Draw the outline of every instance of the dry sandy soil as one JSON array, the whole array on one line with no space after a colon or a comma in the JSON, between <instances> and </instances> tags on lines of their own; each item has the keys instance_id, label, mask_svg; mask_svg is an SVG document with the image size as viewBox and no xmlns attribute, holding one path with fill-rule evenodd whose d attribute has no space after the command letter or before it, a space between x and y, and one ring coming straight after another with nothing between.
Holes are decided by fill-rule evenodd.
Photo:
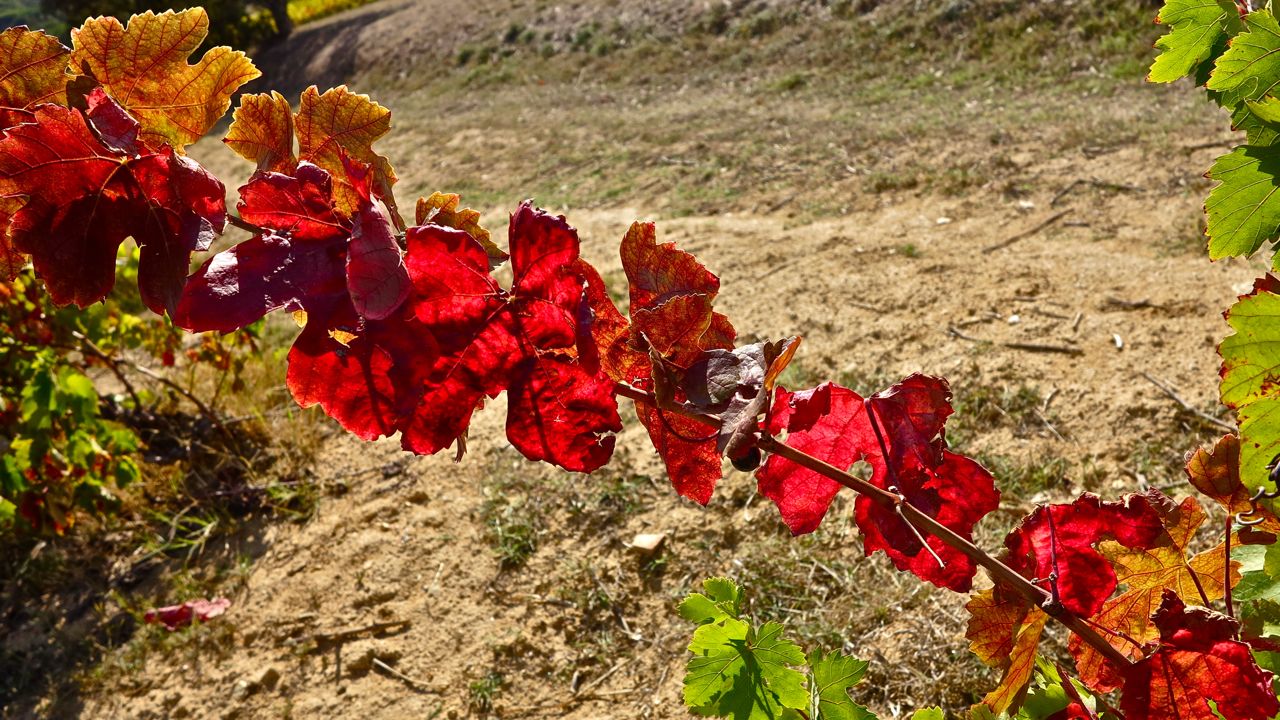
<instances>
[{"instance_id":1,"label":"dry sandy soil","mask_svg":"<svg viewBox=\"0 0 1280 720\"><path fill-rule=\"evenodd\" d=\"M583 26L690 25L702 21L673 4L655 15L582 3L520 5L522 29L560 28L551 51L459 64L460 48L501 43L509 22L491 1L447 17L445 3L384 1L312 29L265 55L266 83L298 89L306 77L353 84L393 109L395 129L381 147L398 166L402 207L424 189L464 190L497 230L526 193L565 213L584 238L584 253L614 283L622 279L615 246L634 219L657 220L661 237L697 254L724 282L719 304L746 340L801 333L806 341L787 381L798 386L835 378L866 391L918 370L952 378L957 394L956 441L991 464L1005 492L1005 506L979 527L988 548L1035 502L1091 489L1111 496L1153 485L1178 493L1180 454L1214 432L1149 381L1156 378L1194 407L1215 413L1216 344L1226 332L1220 313L1261 267L1203 260L1198 220L1207 183L1200 177L1228 135L1224 122L1187 85L1156 89L1085 66L1049 80L1007 74L986 80L968 59L943 72L918 61L905 89L793 59L794 27L759 39L760 55L742 55L740 36L677 45L723 64L682 77L644 71L644 55L634 47L574 55L565 46ZM818 534L793 540L748 476L730 471L707 509L677 499L637 424L628 424L612 465L590 477L565 475L524 462L502 439L503 400L479 413L464 461L404 456L393 440L363 445L327 424L312 471L324 494L309 521L258 524L219 542L253 562L223 586L235 602L226 616L161 647L113 649L84 691L37 699L5 714L93 718L687 717L679 695L690 627L674 614L675 603L704 577L723 573L745 582L756 617L784 619L807 646L837 647L873 662L855 697L888 718L931 703L959 712L989 688L994 677L966 653L962 598L897 574L881 556L864 559L852 520L852 498L841 497ZM219 173L242 177L247 170L213 142L195 153ZM643 558L627 546L639 532L667 534L657 557Z\"/></svg>"}]
</instances>

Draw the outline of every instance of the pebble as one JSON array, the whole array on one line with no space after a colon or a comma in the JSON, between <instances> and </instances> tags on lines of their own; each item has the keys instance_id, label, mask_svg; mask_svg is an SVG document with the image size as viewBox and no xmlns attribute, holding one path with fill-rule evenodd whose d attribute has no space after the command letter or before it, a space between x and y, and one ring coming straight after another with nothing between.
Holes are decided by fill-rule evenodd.
<instances>
[{"instance_id":1,"label":"pebble","mask_svg":"<svg viewBox=\"0 0 1280 720\"><path fill-rule=\"evenodd\" d=\"M231 695L233 700L242 701L249 697L253 693L254 689L250 682L243 680L238 680L234 686Z\"/></svg>"}]
</instances>

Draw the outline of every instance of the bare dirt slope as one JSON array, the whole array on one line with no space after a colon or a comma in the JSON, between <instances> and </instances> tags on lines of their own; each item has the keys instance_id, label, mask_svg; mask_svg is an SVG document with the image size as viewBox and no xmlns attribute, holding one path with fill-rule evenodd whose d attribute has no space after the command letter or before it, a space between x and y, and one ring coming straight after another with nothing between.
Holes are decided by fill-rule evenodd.
<instances>
[{"instance_id":1,"label":"bare dirt slope","mask_svg":"<svg viewBox=\"0 0 1280 720\"><path fill-rule=\"evenodd\" d=\"M396 128L383 146L401 174L401 205L427 189L467 190L497 231L516 200L530 194L567 213L584 238L584 253L621 289L616 244L632 219L657 219L661 237L695 253L724 280L719 305L747 340L801 333L806 343L787 381L798 386L832 378L869 390L918 370L953 377L960 405L955 441L996 468L1006 505L979 529L987 548L1034 502L1089 489L1112 495L1154 484L1176 491L1179 454L1212 431L1149 382L1149 374L1196 407L1212 411L1222 310L1260 268L1203 261L1197 224L1207 168L1226 122L1196 102L1189 87L1150 88L1085 67L1049 82L1028 73L985 80L972 63L912 65L901 89L821 63L765 61L816 30L787 26L763 37L692 39L680 29L707 20L703 12L619 10L619 31L610 31L615 3L572 3L523 5L517 37L534 27L533 46L479 65L459 49L502 46L510 25L493 2L444 16L441 3L386 1L300 34L273 54L281 84L351 82L393 109ZM334 430L320 449L314 475L326 492L310 522L272 526L220 629L197 628L188 642L104 677L63 716L132 718L687 717L679 696L689 627L674 614L675 603L704 577L724 573L746 582L756 615L785 620L806 643L837 647L873 661L858 698L889 718L929 703L959 711L985 693L993 677L966 654L963 600L900 576L880 557L862 560L849 498L839 499L822 531L793 540L745 475L731 472L706 510L676 498L639 427L629 423L612 466L590 477L566 476L525 462L502 440L502 399L478 414L465 460L405 457L393 440L364 445ZM676 27L673 49L716 61L716 70L689 66L691 79L645 73L634 23ZM620 47L572 55L577 32L591 24ZM647 560L626 547L638 531L668 534L662 553ZM247 171L210 143L196 153L222 174Z\"/></svg>"}]
</instances>

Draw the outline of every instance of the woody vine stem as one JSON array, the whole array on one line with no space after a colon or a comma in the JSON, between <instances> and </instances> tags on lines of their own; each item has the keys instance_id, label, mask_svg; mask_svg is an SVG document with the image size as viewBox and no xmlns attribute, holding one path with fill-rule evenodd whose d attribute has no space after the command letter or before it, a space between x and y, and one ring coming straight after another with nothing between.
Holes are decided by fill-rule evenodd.
<instances>
[{"instance_id":1,"label":"woody vine stem","mask_svg":"<svg viewBox=\"0 0 1280 720\"><path fill-rule=\"evenodd\" d=\"M935 536L985 569L997 581L1037 606L1120 668L1134 664L1106 640L1085 620L1063 607L1050 592L1038 586L998 559L929 516L897 494L887 491L805 452L789 446L766 433L761 433L755 445L762 451L772 453L832 480L899 514L910 527L917 531ZM624 384L618 384L615 389L617 395L667 411L674 411L685 417L712 427L721 426L719 419L692 411L680 405L660 404L653 393Z\"/></svg>"}]
</instances>

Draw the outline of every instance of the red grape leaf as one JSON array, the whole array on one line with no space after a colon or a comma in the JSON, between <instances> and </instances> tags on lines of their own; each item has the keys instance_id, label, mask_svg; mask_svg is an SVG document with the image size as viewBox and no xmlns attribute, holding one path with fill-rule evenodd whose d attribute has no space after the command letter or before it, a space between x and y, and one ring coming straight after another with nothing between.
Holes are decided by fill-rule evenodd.
<instances>
[{"instance_id":1,"label":"red grape leaf","mask_svg":"<svg viewBox=\"0 0 1280 720\"><path fill-rule=\"evenodd\" d=\"M399 223L392 187L397 178L389 160L373 151L372 144L390 130L390 111L362 94L352 93L343 85L320 94L314 85L302 92L295 124L299 148L298 159L311 162L329 171L337 180L335 187L336 204L341 211L352 213L359 206L360 198L354 187L345 180L343 154L373 168L372 190L386 204L392 217Z\"/></svg>"},{"instance_id":2,"label":"red grape leaf","mask_svg":"<svg viewBox=\"0 0 1280 720\"><path fill-rule=\"evenodd\" d=\"M292 173L299 163L294 150L294 115L288 100L278 92L243 95L233 115L233 121L223 142L239 155L256 164L258 170L264 171Z\"/></svg>"},{"instance_id":3,"label":"red grape leaf","mask_svg":"<svg viewBox=\"0 0 1280 720\"><path fill-rule=\"evenodd\" d=\"M529 459L544 460L573 471L588 472L606 463L612 452L615 433L621 428L611 379L589 370L578 360L579 318L584 294L577 233L562 220L524 204L510 217L509 240L513 278L511 290L504 290L490 274L488 254L482 244L465 232L433 225L411 228L407 235L409 250L406 260L415 291L412 304L417 317L437 339L442 353L431 370L427 387L413 418L402 430L404 447L418 453L435 453L464 435L474 409L506 388L509 398L507 432L509 441Z\"/></svg>"},{"instance_id":4,"label":"red grape leaf","mask_svg":"<svg viewBox=\"0 0 1280 720\"><path fill-rule=\"evenodd\" d=\"M676 249L673 243L658 245L653 224L633 223L622 242L621 255L630 286L630 320L622 316L608 295L603 282L594 270L583 272L587 283L585 315L588 319L590 342L585 337L580 345L593 346L583 359L600 365L602 372L613 380L648 390L654 390L653 361L649 354L651 341L661 360L682 368L697 360L704 350L732 349L735 333L727 318L710 309L720 281L689 254ZM716 435L706 425L636 402L636 410L678 493L705 506L723 473ZM706 317L695 317L690 308L702 308ZM671 305L670 301L680 299L683 304Z\"/></svg>"},{"instance_id":5,"label":"red grape leaf","mask_svg":"<svg viewBox=\"0 0 1280 720\"><path fill-rule=\"evenodd\" d=\"M1128 720L1149 720L1174 717L1189 720L1267 720L1280 712L1280 707L1272 688L1272 675L1258 667L1248 646L1236 640L1238 622L1205 608L1188 608L1175 592L1165 589L1161 605L1151 618L1159 633L1159 643L1154 652L1125 670L1120 709Z\"/></svg>"},{"instance_id":6,"label":"red grape leaf","mask_svg":"<svg viewBox=\"0 0 1280 720\"><path fill-rule=\"evenodd\" d=\"M180 151L203 136L229 110L231 97L241 85L261 75L244 53L225 47L213 47L194 65L188 64L189 57L202 44L208 32L209 18L201 7L178 12L168 11L158 14L149 11L132 16L127 27L114 17L91 18L72 32L71 66L79 73L94 77L106 92L140 121L142 141L150 145L168 144Z\"/></svg>"},{"instance_id":7,"label":"red grape leaf","mask_svg":"<svg viewBox=\"0 0 1280 720\"><path fill-rule=\"evenodd\" d=\"M368 440L396 432L412 419L427 382L427 375L440 353L435 339L404 301L412 288L384 210L369 194L367 171L353 163L347 167L349 185L361 199L352 219L336 211L330 174L309 162L299 163L294 176L271 172L257 172L241 190L241 216L267 231L214 256L191 277L179 305L176 321L188 329L228 331L247 325L273 310L286 307L306 310L305 328L290 351L287 381L295 400L304 408L317 404L353 434Z\"/></svg>"},{"instance_id":8,"label":"red grape leaf","mask_svg":"<svg viewBox=\"0 0 1280 720\"><path fill-rule=\"evenodd\" d=\"M662 459L672 485L680 495L705 506L710 500L723 473L721 455L717 449L715 433L708 426L674 413L662 412L648 403L636 403L637 416L645 428L655 449Z\"/></svg>"},{"instance_id":9,"label":"red grape leaf","mask_svg":"<svg viewBox=\"0 0 1280 720\"><path fill-rule=\"evenodd\" d=\"M303 408L318 404L345 428L362 439L371 440L394 433L411 418L423 391L427 374L439 352L434 338L413 315L407 304L403 304L389 317L374 321L362 318L346 296L339 294L330 305L311 300L306 326L289 352L287 384L296 401Z\"/></svg>"},{"instance_id":10,"label":"red grape leaf","mask_svg":"<svg viewBox=\"0 0 1280 720\"><path fill-rule=\"evenodd\" d=\"M0 35L0 130L20 123L33 121L33 107L44 103L66 105L65 87L69 78L66 73L69 52L56 37L20 26L5 29Z\"/></svg>"},{"instance_id":11,"label":"red grape leaf","mask_svg":"<svg viewBox=\"0 0 1280 720\"><path fill-rule=\"evenodd\" d=\"M1200 447L1188 458L1185 471L1191 484L1198 490L1217 502L1230 514L1249 513L1263 521L1253 528L1263 532L1280 533L1280 521L1271 510L1260 504L1255 508L1251 501L1252 493L1242 482L1240 476L1240 442L1235 435L1228 434L1220 438L1211 451Z\"/></svg>"},{"instance_id":12,"label":"red grape leaf","mask_svg":"<svg viewBox=\"0 0 1280 720\"><path fill-rule=\"evenodd\" d=\"M25 255L14 248L12 242L8 228L11 216L21 208L23 201L20 197L8 196L0 198L0 228L5 228L0 234L0 281L12 281L26 265L27 259Z\"/></svg>"},{"instance_id":13,"label":"red grape leaf","mask_svg":"<svg viewBox=\"0 0 1280 720\"><path fill-rule=\"evenodd\" d=\"M191 600L179 605L170 606L149 610L145 613L143 618L144 622L152 624L162 624L168 631L174 631L187 626L195 622L205 622L224 613L231 606L231 600L222 597L211 599L203 599Z\"/></svg>"},{"instance_id":14,"label":"red grape leaf","mask_svg":"<svg viewBox=\"0 0 1280 720\"><path fill-rule=\"evenodd\" d=\"M1012 567L1025 577L1037 580L1042 587L1054 593L1050 575L1056 575L1056 591L1063 606L1075 614L1088 618L1096 614L1117 586L1116 575L1110 564L1094 547L1107 536L1130 548L1151 547L1164 532L1159 515L1146 495L1129 494L1120 502L1103 502L1096 494L1084 493L1071 504L1041 505L1024 518L1005 539Z\"/></svg>"},{"instance_id":15,"label":"red grape leaf","mask_svg":"<svg viewBox=\"0 0 1280 720\"><path fill-rule=\"evenodd\" d=\"M630 314L633 338L643 337L646 344L633 341L633 347L652 347L669 360L681 353L697 353L704 350L731 348L734 334L727 321L713 312L712 307L719 288L719 279L688 253L677 249L673 243L656 244L656 227L651 223L633 223L622 242L620 251L630 290Z\"/></svg>"},{"instance_id":16,"label":"red grape leaf","mask_svg":"<svg viewBox=\"0 0 1280 720\"><path fill-rule=\"evenodd\" d=\"M861 396L846 388L829 382L809 390L792 393L780 387L775 393L769 433L776 434L787 431L787 445L845 470L868 452L867 444L874 440ZM757 473L758 491L778 506L783 520L795 535L809 533L817 529L842 484L775 455L770 457Z\"/></svg>"},{"instance_id":17,"label":"red grape leaf","mask_svg":"<svg viewBox=\"0 0 1280 720\"><path fill-rule=\"evenodd\" d=\"M983 662L1002 671L1002 677L998 686L985 696L982 702L995 716L1017 708L1023 700L1035 667L1035 658L1039 640L1049 616L1038 608L1030 605L1021 597L997 587L974 594L965 606L970 615L966 636L970 641L970 648Z\"/></svg>"},{"instance_id":18,"label":"red grape leaf","mask_svg":"<svg viewBox=\"0 0 1280 720\"><path fill-rule=\"evenodd\" d=\"M940 463L934 467L898 473L899 492L915 507L968 540L972 539L973 528L980 519L998 507L1000 495L994 485L994 479L979 463L967 457L944 451ZM925 550L916 534L902 517L864 496L856 499L856 518L864 537L864 550L868 556L876 550L883 550L900 570L909 572L936 585L965 593L970 589L976 566L971 559L935 536L927 535L925 539L932 553ZM869 455L868 461L875 467L878 458Z\"/></svg>"},{"instance_id":19,"label":"red grape leaf","mask_svg":"<svg viewBox=\"0 0 1280 720\"><path fill-rule=\"evenodd\" d=\"M272 173L257 173L239 190L241 198L238 207L242 218L255 225L287 235L295 240L311 242L332 242L349 235L351 228L347 219L336 210L331 173L309 163L300 163L292 174Z\"/></svg>"},{"instance_id":20,"label":"red grape leaf","mask_svg":"<svg viewBox=\"0 0 1280 720\"><path fill-rule=\"evenodd\" d=\"M944 420L950 414L949 391L944 380L914 374L893 387L865 401L851 390L829 383L810 391L792 394L780 389L775 399L770 430L774 434L787 430L787 444L843 469L864 458L874 469L870 482L903 495L906 501L968 539L975 523L998 506L999 495L991 475L974 460L945 451L941 436ZM927 537L928 551L903 517L861 495L855 500L858 525L864 535L864 550L868 555L882 549L898 567L934 584L963 592L969 589L976 567L971 560L936 537ZM757 475L761 493L777 504L786 523L795 535L816 530L841 485L776 455L771 457ZM868 405L874 410L889 457L888 463L868 416Z\"/></svg>"},{"instance_id":21,"label":"red grape leaf","mask_svg":"<svg viewBox=\"0 0 1280 720\"><path fill-rule=\"evenodd\" d=\"M579 310L579 350L583 361L596 365L608 376L616 382L630 382L635 379L648 377L650 369L648 356L629 347L630 333L630 322L615 306L602 279L595 267L584 261L579 261L579 268L586 285L583 305Z\"/></svg>"},{"instance_id":22,"label":"red grape leaf","mask_svg":"<svg viewBox=\"0 0 1280 720\"><path fill-rule=\"evenodd\" d=\"M9 230L13 250L30 255L55 304L75 303L83 307L104 298L114 285L116 249L129 236L141 247L139 286L143 301L156 313L173 312L185 281L192 252L205 249L226 221L223 185L199 165L166 147L154 152L142 147L142 155L127 156L104 145L80 111L45 104L35 111L35 123L11 127L0 140L0 196L25 196L24 205L12 215Z\"/></svg>"},{"instance_id":23,"label":"red grape leaf","mask_svg":"<svg viewBox=\"0 0 1280 720\"><path fill-rule=\"evenodd\" d=\"M75 106L83 110L90 129L111 151L124 155L136 155L142 151L140 144L140 123L110 98L100 86L93 86L83 97L83 103L79 97Z\"/></svg>"},{"instance_id":24,"label":"red grape leaf","mask_svg":"<svg viewBox=\"0 0 1280 720\"><path fill-rule=\"evenodd\" d=\"M918 374L910 376L886 390L872 396L869 401L874 408L888 447L894 469L900 472L937 466L946 443L941 439L945 421L952 413L950 388L945 379ZM882 463L876 467L875 484L887 488L889 483L888 468Z\"/></svg>"},{"instance_id":25,"label":"red grape leaf","mask_svg":"<svg viewBox=\"0 0 1280 720\"><path fill-rule=\"evenodd\" d=\"M353 228L347 251L347 282L353 304L361 316L373 320L383 319L391 315L408 297L412 289L411 283L392 229L392 220L385 208L370 197L368 178L359 178L352 184L360 200L353 218ZM347 167L347 176L353 178L367 170L355 167Z\"/></svg>"},{"instance_id":26,"label":"red grape leaf","mask_svg":"<svg viewBox=\"0 0 1280 720\"><path fill-rule=\"evenodd\" d=\"M302 162L293 176L276 173L257 173L240 191L239 211L244 219L270 231L213 256L190 278L174 317L178 325L190 330L227 332L246 326L274 310L291 305L310 309L312 298L328 298L345 290L344 253L352 230L349 222L335 214L329 173L313 165Z\"/></svg>"},{"instance_id":27,"label":"red grape leaf","mask_svg":"<svg viewBox=\"0 0 1280 720\"><path fill-rule=\"evenodd\" d=\"M1160 604L1164 590L1171 590L1186 601L1200 603L1215 601L1223 597L1226 555L1223 543L1188 559L1187 551L1196 531L1205 520L1205 513L1196 499L1187 496L1178 505L1152 490L1153 504L1160 516L1166 534L1149 547L1127 548L1110 540L1100 543L1097 548L1110 560L1119 582L1127 586L1123 593L1106 601L1091 622L1105 631L1101 635L1122 654L1134 659L1142 657L1142 646L1159 635L1149 617ZM1096 692L1108 692L1119 688L1122 681L1118 670L1108 662L1092 647L1073 635L1067 644L1075 660L1080 680ZM1238 563L1233 563L1232 584L1239 581Z\"/></svg>"}]
</instances>

